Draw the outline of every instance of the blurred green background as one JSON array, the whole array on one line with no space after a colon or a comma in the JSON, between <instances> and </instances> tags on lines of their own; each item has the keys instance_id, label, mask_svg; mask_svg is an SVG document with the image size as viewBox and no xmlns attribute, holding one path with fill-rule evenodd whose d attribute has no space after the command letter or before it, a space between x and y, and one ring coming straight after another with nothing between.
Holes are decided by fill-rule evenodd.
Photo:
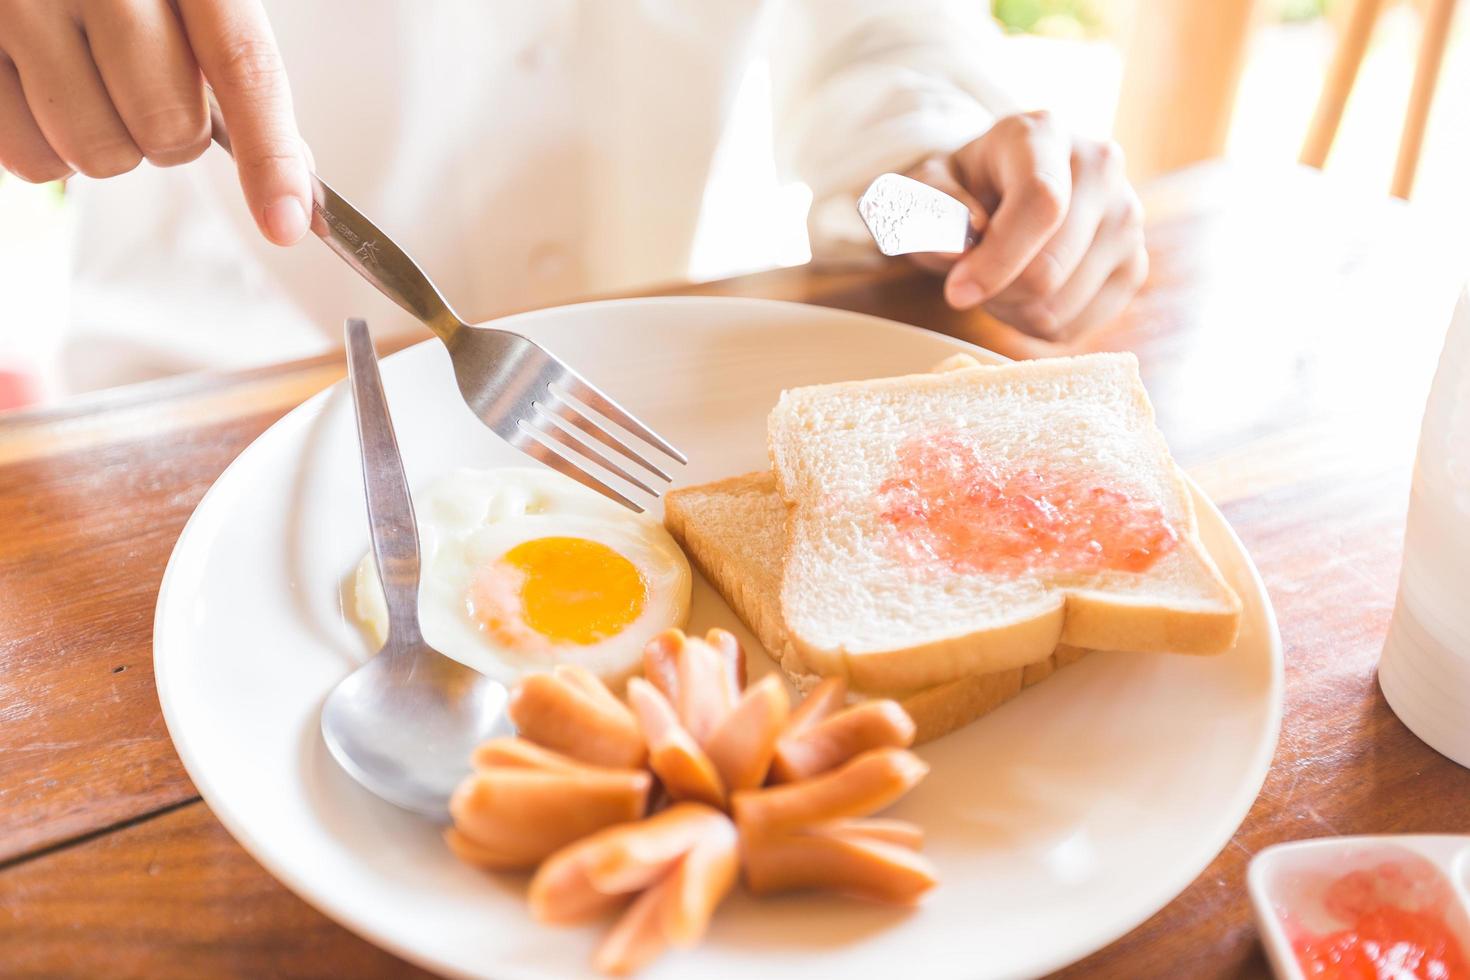
<instances>
[{"instance_id":1,"label":"blurred green background","mask_svg":"<svg viewBox=\"0 0 1470 980\"><path fill-rule=\"evenodd\" d=\"M999 0L992 0L992 12L997 21L1010 33L1036 34L1050 37L1073 38L1095 37L1101 34L1117 0ZM1310 20L1322 16L1341 0L1268 0L1267 17L1278 21L1291 22ZM1139 16L1147 16L1147 0L1139 0ZM1213 0L1197 0L1206 3Z\"/></svg>"}]
</instances>

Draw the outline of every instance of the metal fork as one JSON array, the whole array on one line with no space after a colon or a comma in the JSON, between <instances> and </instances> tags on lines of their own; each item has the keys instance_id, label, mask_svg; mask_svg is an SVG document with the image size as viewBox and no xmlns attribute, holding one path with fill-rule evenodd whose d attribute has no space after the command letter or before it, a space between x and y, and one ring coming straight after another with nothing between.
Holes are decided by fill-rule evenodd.
<instances>
[{"instance_id":1,"label":"metal fork","mask_svg":"<svg viewBox=\"0 0 1470 980\"><path fill-rule=\"evenodd\" d=\"M417 263L386 235L311 171L313 203L312 230L341 258L381 292L428 327L447 347L461 395L479 419L513 447L580 483L639 513L645 508L608 483L593 467L597 467L655 499L672 477L611 428L616 425L681 465L689 461L683 453L560 359L526 337L493 326L468 324L456 313ZM207 92L214 142L231 153L230 139L213 92Z\"/></svg>"}]
</instances>

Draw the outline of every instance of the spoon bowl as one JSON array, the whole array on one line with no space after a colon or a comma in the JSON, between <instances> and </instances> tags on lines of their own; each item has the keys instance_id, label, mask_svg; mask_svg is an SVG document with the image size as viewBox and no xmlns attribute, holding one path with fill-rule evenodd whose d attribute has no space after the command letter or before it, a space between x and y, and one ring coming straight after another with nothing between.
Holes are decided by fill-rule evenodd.
<instances>
[{"instance_id":1,"label":"spoon bowl","mask_svg":"<svg viewBox=\"0 0 1470 980\"><path fill-rule=\"evenodd\" d=\"M506 716L507 693L505 687L423 645L416 649L385 650L339 683L324 704L321 720L322 733L329 750L346 771L372 792L403 808L437 819L447 818L449 796L470 769L469 760L475 747L486 739L515 733Z\"/></svg>"}]
</instances>

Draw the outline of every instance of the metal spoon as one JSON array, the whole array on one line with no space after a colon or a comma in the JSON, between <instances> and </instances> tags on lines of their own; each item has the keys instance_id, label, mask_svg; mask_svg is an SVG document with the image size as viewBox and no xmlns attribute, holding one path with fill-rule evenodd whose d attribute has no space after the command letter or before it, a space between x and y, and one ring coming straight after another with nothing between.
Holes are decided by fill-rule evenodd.
<instances>
[{"instance_id":1,"label":"metal spoon","mask_svg":"<svg viewBox=\"0 0 1470 980\"><path fill-rule=\"evenodd\" d=\"M514 730L506 715L507 693L505 686L435 651L422 637L418 621L419 547L414 513L370 335L363 319L349 319L346 324L346 351L357 422L373 551L389 614L388 638L378 654L338 684L324 703L320 727L329 750L346 771L372 792L399 806L441 820L447 819L449 797L469 770L472 750L482 741Z\"/></svg>"}]
</instances>

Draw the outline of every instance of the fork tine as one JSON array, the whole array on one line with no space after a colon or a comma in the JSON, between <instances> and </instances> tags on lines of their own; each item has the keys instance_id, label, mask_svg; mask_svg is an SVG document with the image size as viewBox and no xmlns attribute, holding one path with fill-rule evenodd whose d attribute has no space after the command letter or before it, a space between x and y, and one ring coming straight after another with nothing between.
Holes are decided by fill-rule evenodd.
<instances>
[{"instance_id":1,"label":"fork tine","mask_svg":"<svg viewBox=\"0 0 1470 980\"><path fill-rule=\"evenodd\" d=\"M517 449L586 487L628 508L636 513L642 513L646 509L588 473L578 464L569 459L557 449L543 441L544 437L539 435L532 424L522 420L518 423L516 438L511 442Z\"/></svg>"},{"instance_id":2,"label":"fork tine","mask_svg":"<svg viewBox=\"0 0 1470 980\"><path fill-rule=\"evenodd\" d=\"M534 407L536 417L528 422L537 433L554 441L594 463L642 491L656 497L659 492L577 438L557 423L565 421L542 402L535 402Z\"/></svg>"},{"instance_id":3,"label":"fork tine","mask_svg":"<svg viewBox=\"0 0 1470 980\"><path fill-rule=\"evenodd\" d=\"M555 407L551 412L558 421L573 427L594 438L604 446L617 452L641 468L651 473L666 483L673 479L660 468L639 455L593 419L584 414L574 402L568 400L554 387L549 387L550 392L556 400Z\"/></svg>"},{"instance_id":4,"label":"fork tine","mask_svg":"<svg viewBox=\"0 0 1470 980\"><path fill-rule=\"evenodd\" d=\"M565 392L606 417L614 423L629 431L682 464L688 464L688 457L656 433L607 395L567 367L564 375L560 380Z\"/></svg>"}]
</instances>

